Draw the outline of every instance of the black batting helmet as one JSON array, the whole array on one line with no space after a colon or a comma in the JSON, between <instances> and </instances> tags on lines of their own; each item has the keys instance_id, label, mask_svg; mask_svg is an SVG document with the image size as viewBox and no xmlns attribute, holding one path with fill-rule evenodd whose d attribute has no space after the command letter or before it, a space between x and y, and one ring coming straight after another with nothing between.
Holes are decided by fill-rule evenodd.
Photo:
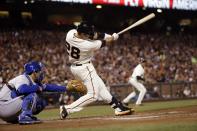
<instances>
[{"instance_id":1,"label":"black batting helmet","mask_svg":"<svg viewBox=\"0 0 197 131\"><path fill-rule=\"evenodd\" d=\"M85 21L81 22L77 27L77 31L80 33L89 34L87 35L93 36L94 34L94 26L91 24Z\"/></svg>"}]
</instances>

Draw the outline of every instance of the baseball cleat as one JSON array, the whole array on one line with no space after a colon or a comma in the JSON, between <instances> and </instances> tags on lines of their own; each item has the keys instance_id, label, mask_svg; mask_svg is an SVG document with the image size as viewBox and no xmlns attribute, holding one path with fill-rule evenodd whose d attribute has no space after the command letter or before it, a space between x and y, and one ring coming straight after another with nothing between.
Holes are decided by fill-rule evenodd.
<instances>
[{"instance_id":1,"label":"baseball cleat","mask_svg":"<svg viewBox=\"0 0 197 131\"><path fill-rule=\"evenodd\" d=\"M117 116L130 115L134 113L135 112L133 108L128 108L128 109L121 111L115 111L115 115Z\"/></svg>"},{"instance_id":2,"label":"baseball cleat","mask_svg":"<svg viewBox=\"0 0 197 131\"><path fill-rule=\"evenodd\" d=\"M136 107L143 106L145 105L142 104L135 104Z\"/></svg>"},{"instance_id":3,"label":"baseball cleat","mask_svg":"<svg viewBox=\"0 0 197 131\"><path fill-rule=\"evenodd\" d=\"M125 106L129 106L129 104L127 103L122 102L123 105Z\"/></svg>"},{"instance_id":4,"label":"baseball cleat","mask_svg":"<svg viewBox=\"0 0 197 131\"><path fill-rule=\"evenodd\" d=\"M130 108L131 113L132 115L135 111L133 108Z\"/></svg>"},{"instance_id":5,"label":"baseball cleat","mask_svg":"<svg viewBox=\"0 0 197 131\"><path fill-rule=\"evenodd\" d=\"M66 118L68 114L68 113L65 107L64 106L60 106L60 119L62 120Z\"/></svg>"}]
</instances>

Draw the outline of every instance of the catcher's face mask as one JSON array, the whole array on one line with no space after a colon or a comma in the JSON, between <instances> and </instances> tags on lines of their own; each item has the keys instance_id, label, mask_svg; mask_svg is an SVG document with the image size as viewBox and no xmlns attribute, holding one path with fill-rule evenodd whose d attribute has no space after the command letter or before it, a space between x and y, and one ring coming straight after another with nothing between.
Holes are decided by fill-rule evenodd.
<instances>
[{"instance_id":1,"label":"catcher's face mask","mask_svg":"<svg viewBox=\"0 0 197 131\"><path fill-rule=\"evenodd\" d=\"M37 72L36 73L36 80L34 81L38 82L42 82L42 81L45 77L46 73L46 69L44 65L42 63L41 68L41 70Z\"/></svg>"}]
</instances>

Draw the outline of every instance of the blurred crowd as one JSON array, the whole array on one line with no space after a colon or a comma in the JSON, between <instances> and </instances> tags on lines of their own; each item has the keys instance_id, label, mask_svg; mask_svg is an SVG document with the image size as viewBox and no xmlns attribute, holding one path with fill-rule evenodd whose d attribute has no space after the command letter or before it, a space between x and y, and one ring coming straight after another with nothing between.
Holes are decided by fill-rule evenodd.
<instances>
[{"instance_id":1,"label":"blurred crowd","mask_svg":"<svg viewBox=\"0 0 197 131\"><path fill-rule=\"evenodd\" d=\"M95 57L93 58L93 62L98 73L105 81L107 85L123 83L127 83L129 77L132 73L133 69L137 64L139 57L143 57L147 60L145 76L147 82L151 83L162 82L180 82L185 81L190 82L197 81L197 77L195 76L197 73L197 34L176 33L174 34L158 33L136 33L130 34L129 32L122 35L117 42L103 48L99 51L97 51ZM46 81L58 83L62 84L73 77L69 69L69 64L65 44L65 38L66 32L60 31L34 30L14 30L10 31L0 31L0 78L4 82L6 82L13 77L23 72L23 65L30 60L38 60L43 62L46 66L47 72Z\"/></svg>"},{"instance_id":2,"label":"blurred crowd","mask_svg":"<svg viewBox=\"0 0 197 131\"><path fill-rule=\"evenodd\" d=\"M95 59L96 66L97 64L97 69L103 77L108 79L107 80L111 84L119 82L123 83L127 81L129 77L132 73L133 69L138 63L138 58L142 57L146 59L147 63L145 69L145 77L146 81L150 83L163 82L192 82L197 81L195 74L197 74L197 39L196 35L187 34L183 33L175 34L166 34L162 33L152 34L142 34L138 33L134 34L127 33L115 44L109 47L105 47L102 51L102 53L98 52Z\"/></svg>"}]
</instances>

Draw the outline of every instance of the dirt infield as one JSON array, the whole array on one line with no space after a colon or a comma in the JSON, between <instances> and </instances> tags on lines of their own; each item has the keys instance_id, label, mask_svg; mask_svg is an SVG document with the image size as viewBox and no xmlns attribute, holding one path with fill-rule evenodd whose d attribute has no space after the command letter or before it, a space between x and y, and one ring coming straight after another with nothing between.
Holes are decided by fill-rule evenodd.
<instances>
[{"instance_id":1,"label":"dirt infield","mask_svg":"<svg viewBox=\"0 0 197 131\"><path fill-rule=\"evenodd\" d=\"M0 130L3 131L20 131L24 130L28 131L28 129L41 129L39 128L47 129L64 128L72 128L93 127L102 127L112 125L120 124L125 125L123 124L135 125L149 123L156 123L154 124L161 123L171 123L185 121L196 121L197 123L197 106L192 106L190 107L181 108L175 109L167 109L163 110L155 111L140 113L136 113L132 115L128 116L124 116L118 117L114 116L94 117L71 118L70 118L63 120L53 119L49 119L45 120L40 124L30 125L20 126L16 124L13 125L5 123L1 121L0 124Z\"/></svg>"}]
</instances>

